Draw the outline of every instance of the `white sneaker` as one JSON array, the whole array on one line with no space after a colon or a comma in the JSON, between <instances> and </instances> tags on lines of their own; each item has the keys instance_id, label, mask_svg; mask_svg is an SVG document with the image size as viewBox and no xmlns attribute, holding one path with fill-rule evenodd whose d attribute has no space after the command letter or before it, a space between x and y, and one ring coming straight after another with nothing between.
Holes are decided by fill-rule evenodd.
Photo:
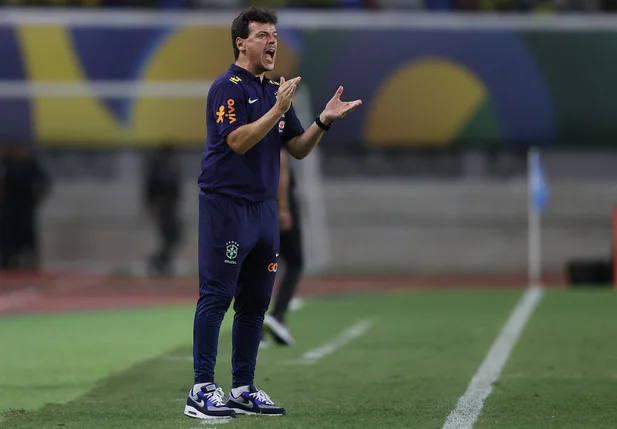
<instances>
[{"instance_id":1,"label":"white sneaker","mask_svg":"<svg viewBox=\"0 0 617 429\"><path fill-rule=\"evenodd\" d=\"M254 385L236 389L231 389L228 395L226 406L231 409L237 414L253 415L257 414L273 416L280 416L286 414L286 410L276 405L265 392L256 388ZM238 396L233 393L236 391Z\"/></svg>"},{"instance_id":2,"label":"white sneaker","mask_svg":"<svg viewBox=\"0 0 617 429\"><path fill-rule=\"evenodd\" d=\"M185 404L184 414L189 417L200 419L225 419L234 418L236 415L235 411L225 405L224 394L223 390L214 383L209 383L204 385L199 389L195 391L195 387L189 392L186 405Z\"/></svg>"},{"instance_id":3,"label":"white sneaker","mask_svg":"<svg viewBox=\"0 0 617 429\"><path fill-rule=\"evenodd\" d=\"M301 310L304 306L304 302L302 298L294 297L291 301L289 307L289 311L292 312Z\"/></svg>"}]
</instances>

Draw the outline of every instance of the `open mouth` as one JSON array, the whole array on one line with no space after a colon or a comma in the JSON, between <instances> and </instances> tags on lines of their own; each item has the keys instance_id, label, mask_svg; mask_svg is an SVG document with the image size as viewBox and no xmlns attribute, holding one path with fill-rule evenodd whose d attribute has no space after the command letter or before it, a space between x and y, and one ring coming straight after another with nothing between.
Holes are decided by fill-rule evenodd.
<instances>
[{"instance_id":1,"label":"open mouth","mask_svg":"<svg viewBox=\"0 0 617 429\"><path fill-rule=\"evenodd\" d=\"M267 49L265 53L266 58L270 61L274 61L275 52L276 52L274 47L271 47Z\"/></svg>"}]
</instances>

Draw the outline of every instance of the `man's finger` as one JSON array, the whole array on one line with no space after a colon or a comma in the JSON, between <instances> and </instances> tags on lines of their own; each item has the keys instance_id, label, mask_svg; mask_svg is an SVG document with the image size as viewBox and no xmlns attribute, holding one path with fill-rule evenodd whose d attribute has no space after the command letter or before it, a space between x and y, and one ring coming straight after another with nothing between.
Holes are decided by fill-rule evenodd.
<instances>
[{"instance_id":1,"label":"man's finger","mask_svg":"<svg viewBox=\"0 0 617 429\"><path fill-rule=\"evenodd\" d=\"M291 90L291 85L287 85L283 88L279 89L277 96L278 99L285 98L287 95Z\"/></svg>"},{"instance_id":2,"label":"man's finger","mask_svg":"<svg viewBox=\"0 0 617 429\"><path fill-rule=\"evenodd\" d=\"M287 97L292 98L295 93L297 87L296 85L292 85L285 91L284 96Z\"/></svg>"},{"instance_id":3,"label":"man's finger","mask_svg":"<svg viewBox=\"0 0 617 429\"><path fill-rule=\"evenodd\" d=\"M347 114L362 104L361 100L357 100L352 102L347 102L344 106L342 110L342 112L343 116Z\"/></svg>"},{"instance_id":4,"label":"man's finger","mask_svg":"<svg viewBox=\"0 0 617 429\"><path fill-rule=\"evenodd\" d=\"M295 90L296 85L292 84L290 85L284 89L283 94L284 97L291 96Z\"/></svg>"},{"instance_id":5,"label":"man's finger","mask_svg":"<svg viewBox=\"0 0 617 429\"><path fill-rule=\"evenodd\" d=\"M293 84L298 84L301 79L300 77L295 77L297 78L288 79L290 80L285 81L286 85L281 84L281 90L284 86L285 88Z\"/></svg>"},{"instance_id":6,"label":"man's finger","mask_svg":"<svg viewBox=\"0 0 617 429\"><path fill-rule=\"evenodd\" d=\"M279 93L285 89L288 88L292 81L291 80L287 80L281 83L280 83L278 91Z\"/></svg>"},{"instance_id":7,"label":"man's finger","mask_svg":"<svg viewBox=\"0 0 617 429\"><path fill-rule=\"evenodd\" d=\"M348 102L346 107L349 109L354 109L362 104L362 101L360 100L354 100L356 101Z\"/></svg>"},{"instance_id":8,"label":"man's finger","mask_svg":"<svg viewBox=\"0 0 617 429\"><path fill-rule=\"evenodd\" d=\"M279 92L289 90L292 86L296 84L297 80L297 78L296 78L286 81L286 84L279 89Z\"/></svg>"}]
</instances>

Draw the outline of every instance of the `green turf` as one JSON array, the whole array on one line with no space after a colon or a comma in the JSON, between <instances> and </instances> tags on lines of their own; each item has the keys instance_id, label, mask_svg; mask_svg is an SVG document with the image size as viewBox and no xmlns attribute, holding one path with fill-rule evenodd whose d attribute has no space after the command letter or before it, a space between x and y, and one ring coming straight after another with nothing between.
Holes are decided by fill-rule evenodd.
<instances>
[{"instance_id":1,"label":"green turf","mask_svg":"<svg viewBox=\"0 0 617 429\"><path fill-rule=\"evenodd\" d=\"M617 424L617 301L617 294L612 291L570 291L551 292L546 295L528 325L487 402L476 428L615 428Z\"/></svg>"},{"instance_id":2,"label":"green turf","mask_svg":"<svg viewBox=\"0 0 617 429\"><path fill-rule=\"evenodd\" d=\"M290 323L298 343L292 348L270 348L260 352L256 384L267 391L273 399L288 409L288 416L275 418L239 417L223 427L276 428L355 428L360 427L439 428L465 388L520 295L520 292L461 291L388 294L333 298L314 302L291 316ZM188 428L204 427L201 422L182 415L186 394L192 383L192 365L190 361L190 328L182 323L166 328L167 333L174 330L184 345L169 353L178 359L153 358L99 382L93 390L75 400L63 404L60 396L35 412L14 411L8 414L0 427L21 428ZM302 354L328 342L339 333L360 320L372 320L374 324L362 337L353 340L335 352L310 366L293 365ZM230 333L222 334L217 380L226 391L230 382ZM39 358L36 369L44 373L47 362ZM110 342L108 358L117 352L116 345ZM102 356L99 365L112 366ZM36 385L31 384L31 394L36 395ZM117 322L114 329L121 330L123 324ZM159 343L153 334L150 342Z\"/></svg>"},{"instance_id":3,"label":"green turf","mask_svg":"<svg viewBox=\"0 0 617 429\"><path fill-rule=\"evenodd\" d=\"M164 308L31 316L7 317L0 319L0 341L2 345L0 355L0 414L10 408L36 409L47 402L64 402L83 394L92 388L97 381L108 376L111 372L123 370L136 363L187 343L192 339L190 329L194 312L194 306L179 306Z\"/></svg>"}]
</instances>

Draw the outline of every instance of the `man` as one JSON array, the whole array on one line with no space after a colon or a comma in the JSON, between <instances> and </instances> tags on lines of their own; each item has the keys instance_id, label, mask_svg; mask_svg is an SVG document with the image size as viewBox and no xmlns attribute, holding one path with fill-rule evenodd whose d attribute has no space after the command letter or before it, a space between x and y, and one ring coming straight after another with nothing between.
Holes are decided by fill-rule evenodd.
<instances>
[{"instance_id":1,"label":"man","mask_svg":"<svg viewBox=\"0 0 617 429\"><path fill-rule=\"evenodd\" d=\"M281 159L280 176L277 203L279 219L280 239L280 256L285 263L285 271L278 290L272 315L265 315L264 326L268 328L278 345L291 345L294 340L285 324L285 317L303 271L303 261L302 238L300 227L299 209L296 194L296 187L294 174L289 162L286 151L284 148L281 152Z\"/></svg>"},{"instance_id":2,"label":"man","mask_svg":"<svg viewBox=\"0 0 617 429\"><path fill-rule=\"evenodd\" d=\"M2 271L8 267L9 261L8 257L9 253L8 240L8 235L4 218L4 207L3 209L4 201L5 187L4 183L6 174L5 165L6 147L0 140L0 271Z\"/></svg>"},{"instance_id":3,"label":"man","mask_svg":"<svg viewBox=\"0 0 617 429\"><path fill-rule=\"evenodd\" d=\"M151 257L150 264L158 275L171 275L172 258L181 238L181 223L179 214L182 183L182 177L173 145L165 144L156 152L147 169L145 184L145 203L156 224L160 242L159 250Z\"/></svg>"},{"instance_id":4,"label":"man","mask_svg":"<svg viewBox=\"0 0 617 429\"><path fill-rule=\"evenodd\" d=\"M341 102L342 86L338 89L314 123L304 131L290 103L301 77L276 82L265 77L265 72L273 70L277 52L277 18L274 13L263 9L251 8L242 12L233 22L231 31L235 63L213 82L208 94L206 114L207 136L199 179L199 296L194 323L194 387L190 390L184 412L188 416L202 419L234 417L238 414L284 415L286 410L275 405L265 392L254 387L254 375L259 344L261 339L264 315L269 305L276 271L279 248L278 216L276 202L280 165L280 149L284 143L291 156L300 159L306 157L318 143L326 128L361 104L361 100ZM225 402L223 390L215 383L214 374L221 322L233 299L235 312L232 335L232 388Z\"/></svg>"}]
</instances>

